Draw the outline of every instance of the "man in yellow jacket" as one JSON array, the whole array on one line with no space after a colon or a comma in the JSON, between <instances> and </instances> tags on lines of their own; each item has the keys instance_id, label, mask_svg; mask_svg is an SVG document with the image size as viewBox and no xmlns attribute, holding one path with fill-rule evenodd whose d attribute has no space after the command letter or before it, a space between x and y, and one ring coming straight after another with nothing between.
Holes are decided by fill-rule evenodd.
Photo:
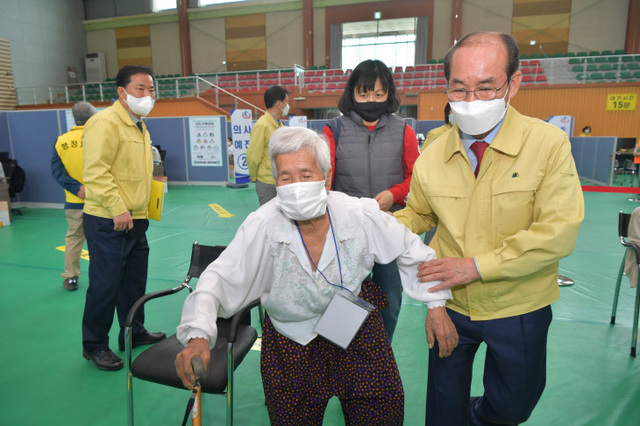
<instances>
[{"instance_id":1,"label":"man in yellow jacket","mask_svg":"<svg viewBox=\"0 0 640 426\"><path fill-rule=\"evenodd\" d=\"M264 100L267 111L264 115L257 120L251 132L249 144L246 155L248 168L251 182L256 182L256 190L259 200L261 206L276 196L275 181L272 175L272 170L268 151L270 138L274 131L283 126L280 118L288 116L289 110L289 103L288 90L280 86L272 86L264 92Z\"/></svg>"},{"instance_id":2,"label":"man in yellow jacket","mask_svg":"<svg viewBox=\"0 0 640 426\"><path fill-rule=\"evenodd\" d=\"M446 307L429 309L426 320L427 339L430 346L426 420L429 425L519 424L527 420L543 392L546 376L546 350L548 330L552 316L550 304L559 298L558 261L572 252L584 214L583 197L567 135L559 129L540 120L521 115L508 104L520 87L519 54L517 41L511 35L480 32L464 36L445 56L446 91L456 124L453 129L436 140L424 150L415 164L407 207L394 215L417 234L438 225L432 244L439 258L420 265L418 273L422 281L443 280L433 291L452 288L453 296ZM471 398L470 389L474 355L483 341L487 346L484 374L484 395Z\"/></svg>"},{"instance_id":3,"label":"man in yellow jacket","mask_svg":"<svg viewBox=\"0 0 640 426\"><path fill-rule=\"evenodd\" d=\"M138 66L125 66L117 74L116 81L118 100L110 107L96 114L86 123L83 136L85 196L84 217L84 228L91 260L89 270L90 285L87 291L82 330L83 338L83 356L94 363L100 370L120 370L124 363L109 347L109 332L116 309L120 325L119 346L122 351L124 346L123 324L130 308L137 299L145 294L149 251L146 235L153 166L149 132L140 118L149 114L155 101L154 78L150 68ZM149 333L144 327L144 314L141 310L133 322L133 346L155 343L165 337L164 333Z\"/></svg>"},{"instance_id":4,"label":"man in yellow jacket","mask_svg":"<svg viewBox=\"0 0 640 426\"><path fill-rule=\"evenodd\" d=\"M74 291L78 289L78 281L80 274L80 257L85 238L83 228L83 210L85 194L85 188L83 182L83 153L82 138L84 125L89 118L98 111L88 102L78 102L72 108L72 114L76 125L68 132L58 138L54 147L51 162L51 171L57 182L64 188L66 200L65 207L65 216L69 226L65 239L63 287L69 291Z\"/></svg>"}]
</instances>

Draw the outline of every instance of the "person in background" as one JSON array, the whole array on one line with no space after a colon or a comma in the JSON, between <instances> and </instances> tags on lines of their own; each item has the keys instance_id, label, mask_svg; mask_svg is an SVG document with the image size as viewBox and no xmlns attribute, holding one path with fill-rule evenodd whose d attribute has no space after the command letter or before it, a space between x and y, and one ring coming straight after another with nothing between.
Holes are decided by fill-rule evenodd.
<instances>
[{"instance_id":1,"label":"person in background","mask_svg":"<svg viewBox=\"0 0 640 426\"><path fill-rule=\"evenodd\" d=\"M271 171L271 166L268 155L269 143L271 136L275 130L284 125L280 120L289 115L289 94L288 90L280 86L272 86L264 92L264 101L267 112L257 120L251 132L249 144L246 154L247 165L251 181L256 183L256 190L259 200L261 206L276 197L275 183Z\"/></svg>"},{"instance_id":2,"label":"person in background","mask_svg":"<svg viewBox=\"0 0 640 426\"><path fill-rule=\"evenodd\" d=\"M591 136L591 126L586 126L582 129L582 133L578 136L582 137L586 137Z\"/></svg>"},{"instance_id":3,"label":"person in background","mask_svg":"<svg viewBox=\"0 0 640 426\"><path fill-rule=\"evenodd\" d=\"M456 124L453 130L446 133L426 148L416 162L407 207L394 216L417 234L438 226L432 245L439 258L419 266L419 277L426 282L442 280L432 291L451 288L454 296L445 309L429 309L425 328L436 337L430 341L427 393L426 423L431 426L514 425L527 421L542 394L546 380L547 335L552 318L551 304L559 298L558 261L572 252L584 214L583 196L567 134L555 126L518 113L509 103L520 87L522 75L518 69L520 56L517 41L509 34L479 32L465 35L445 55L446 92ZM484 395L470 397L472 368L476 352L483 341L487 348L483 377ZM459 335L459 345L454 350L450 345L451 335Z\"/></svg>"},{"instance_id":4,"label":"person in background","mask_svg":"<svg viewBox=\"0 0 640 426\"><path fill-rule=\"evenodd\" d=\"M449 130L454 126L455 122L452 122L453 118L451 112L451 108L448 102L444 109L444 118L445 124L439 127L433 129L428 132L425 140L423 144L421 149L423 150L434 141Z\"/></svg>"},{"instance_id":5,"label":"person in background","mask_svg":"<svg viewBox=\"0 0 640 426\"><path fill-rule=\"evenodd\" d=\"M51 171L54 178L65 191L66 200L65 205L65 215L68 225L68 229L65 239L65 245L63 283L63 287L69 291L74 291L78 289L78 281L80 274L80 256L85 239L83 227L83 214L82 210L84 205L85 189L83 182L83 152L82 137L84 126L87 120L98 111L88 102L77 102L72 108L72 114L76 125L70 131L59 136L54 146L51 161Z\"/></svg>"},{"instance_id":6,"label":"person in background","mask_svg":"<svg viewBox=\"0 0 640 426\"><path fill-rule=\"evenodd\" d=\"M352 71L338 105L342 115L329 121L322 131L329 141L333 173L332 189L357 197L375 198L382 211L392 212L402 208L409 191L413 165L419 154L419 146L414 130L401 118L394 114L399 109L399 100L391 72L383 62L378 60L364 60ZM389 302L389 308L381 310L385 327L391 341L394 333L402 301L402 286L395 261L388 264L375 263L371 280L381 287Z\"/></svg>"},{"instance_id":7,"label":"person in background","mask_svg":"<svg viewBox=\"0 0 640 426\"><path fill-rule=\"evenodd\" d=\"M116 79L118 98L111 106L97 113L86 123L83 136L85 193L84 226L90 257L89 275L90 281L87 293L82 325L83 357L91 361L100 369L113 371L123 368L123 362L109 347L109 333L116 310L120 326L119 349L124 350L123 326L130 308L146 291L149 249L146 234L148 227L148 207L150 199L153 165L150 135L141 119L152 111L155 99L154 80L152 69L141 66L127 65L118 72ZM164 332L149 333L144 326L144 312L141 308L133 321L132 338L133 347L157 342L165 338Z\"/></svg>"},{"instance_id":8,"label":"person in background","mask_svg":"<svg viewBox=\"0 0 640 426\"><path fill-rule=\"evenodd\" d=\"M195 380L190 361L198 355L207 366L217 336L216 317L229 317L258 297L267 314L262 336L261 372L271 425L321 425L328 399L339 396L347 425L403 425L404 395L395 359L378 310L386 300L380 289L367 280L374 262L387 263L396 258L406 293L434 309L439 306L443 309L447 299L451 297L449 290L430 294L427 289L439 283L418 283L417 266L425 260L434 258L434 252L390 215L382 212L375 200L355 197L329 190L332 172L329 149L325 140L309 128L284 127L275 131L270 142L269 152L277 191L276 198L248 216L227 248L201 275L196 289L185 301L177 337L186 347L176 358L176 369L185 386L191 388ZM344 347L336 345L324 334L317 332L316 325L331 303L343 297L373 304L372 310L359 329L356 321L353 340ZM346 316L340 319L341 331L350 323ZM343 306L340 314L350 309ZM453 348L455 340L447 343Z\"/></svg>"}]
</instances>

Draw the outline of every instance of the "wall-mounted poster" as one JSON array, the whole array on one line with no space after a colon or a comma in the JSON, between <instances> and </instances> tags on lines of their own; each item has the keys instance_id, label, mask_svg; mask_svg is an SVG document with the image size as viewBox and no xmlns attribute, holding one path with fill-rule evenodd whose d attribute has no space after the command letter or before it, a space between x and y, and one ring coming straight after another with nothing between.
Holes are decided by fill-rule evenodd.
<instances>
[{"instance_id":1,"label":"wall-mounted poster","mask_svg":"<svg viewBox=\"0 0 640 426\"><path fill-rule=\"evenodd\" d=\"M220 125L220 121L218 117L189 117L189 139L191 155L191 166L214 167L224 166L221 143L221 139L222 135Z\"/></svg>"}]
</instances>

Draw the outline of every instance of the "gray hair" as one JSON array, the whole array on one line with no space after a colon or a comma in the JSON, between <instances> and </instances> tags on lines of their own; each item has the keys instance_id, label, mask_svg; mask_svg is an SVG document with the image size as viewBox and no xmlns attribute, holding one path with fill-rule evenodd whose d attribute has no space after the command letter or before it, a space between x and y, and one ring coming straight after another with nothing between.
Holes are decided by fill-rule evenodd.
<instances>
[{"instance_id":1,"label":"gray hair","mask_svg":"<svg viewBox=\"0 0 640 426\"><path fill-rule=\"evenodd\" d=\"M281 127L273 133L269 142L269 155L271 163L273 176L277 181L277 169L275 159L279 155L297 151L303 148L308 149L322 172L325 179L331 166L331 161L330 152L327 140L312 130L300 127Z\"/></svg>"},{"instance_id":2,"label":"gray hair","mask_svg":"<svg viewBox=\"0 0 640 426\"><path fill-rule=\"evenodd\" d=\"M77 103L73 105L72 110L72 114L75 122L77 126L83 126L97 111L95 107L91 103L82 101Z\"/></svg>"}]
</instances>

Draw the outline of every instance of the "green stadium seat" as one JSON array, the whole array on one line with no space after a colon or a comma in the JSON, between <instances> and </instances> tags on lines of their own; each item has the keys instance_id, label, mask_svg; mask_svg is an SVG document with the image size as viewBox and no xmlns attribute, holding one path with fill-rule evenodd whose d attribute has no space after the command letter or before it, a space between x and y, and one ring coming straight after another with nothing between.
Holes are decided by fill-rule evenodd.
<instances>
[{"instance_id":1,"label":"green stadium seat","mask_svg":"<svg viewBox=\"0 0 640 426\"><path fill-rule=\"evenodd\" d=\"M570 59L569 60L569 64L573 65L574 64L579 64L583 62L583 59L581 58L572 58Z\"/></svg>"},{"instance_id":2,"label":"green stadium seat","mask_svg":"<svg viewBox=\"0 0 640 426\"><path fill-rule=\"evenodd\" d=\"M593 58L593 62L596 63L603 63L607 61L607 58L600 56L598 57Z\"/></svg>"},{"instance_id":3,"label":"green stadium seat","mask_svg":"<svg viewBox=\"0 0 640 426\"><path fill-rule=\"evenodd\" d=\"M588 53L583 51L579 51L581 52L577 52L576 55L578 57L583 57L588 56Z\"/></svg>"},{"instance_id":4,"label":"green stadium seat","mask_svg":"<svg viewBox=\"0 0 640 426\"><path fill-rule=\"evenodd\" d=\"M600 80L604 79L604 77L601 73L597 72L589 75L589 80Z\"/></svg>"},{"instance_id":5,"label":"green stadium seat","mask_svg":"<svg viewBox=\"0 0 640 426\"><path fill-rule=\"evenodd\" d=\"M521 61L522 60L526 60L528 59L528 55L522 54L520 56Z\"/></svg>"},{"instance_id":6,"label":"green stadium seat","mask_svg":"<svg viewBox=\"0 0 640 426\"><path fill-rule=\"evenodd\" d=\"M577 55L573 52L566 52L564 56L567 57L574 57Z\"/></svg>"},{"instance_id":7,"label":"green stadium seat","mask_svg":"<svg viewBox=\"0 0 640 426\"><path fill-rule=\"evenodd\" d=\"M614 53L610 50L603 50L601 53L601 55L611 55Z\"/></svg>"},{"instance_id":8,"label":"green stadium seat","mask_svg":"<svg viewBox=\"0 0 640 426\"><path fill-rule=\"evenodd\" d=\"M633 74L630 72L626 71L622 71L620 74L621 79L629 79L633 78Z\"/></svg>"},{"instance_id":9,"label":"green stadium seat","mask_svg":"<svg viewBox=\"0 0 640 426\"><path fill-rule=\"evenodd\" d=\"M620 57L619 56L611 55L606 57L606 61L610 63L618 62L620 61Z\"/></svg>"},{"instance_id":10,"label":"green stadium seat","mask_svg":"<svg viewBox=\"0 0 640 426\"><path fill-rule=\"evenodd\" d=\"M636 62L632 62L628 64L627 68L630 69L636 70L640 70L640 63Z\"/></svg>"},{"instance_id":11,"label":"green stadium seat","mask_svg":"<svg viewBox=\"0 0 640 426\"><path fill-rule=\"evenodd\" d=\"M617 80L617 77L616 72L610 71L611 72L606 72L604 75L604 79L611 80Z\"/></svg>"},{"instance_id":12,"label":"green stadium seat","mask_svg":"<svg viewBox=\"0 0 640 426\"><path fill-rule=\"evenodd\" d=\"M427 64L437 64L437 60L433 59L431 59L427 61Z\"/></svg>"},{"instance_id":13,"label":"green stadium seat","mask_svg":"<svg viewBox=\"0 0 640 426\"><path fill-rule=\"evenodd\" d=\"M584 81L587 80L587 74L581 73L576 75L576 79L580 81Z\"/></svg>"},{"instance_id":14,"label":"green stadium seat","mask_svg":"<svg viewBox=\"0 0 640 426\"><path fill-rule=\"evenodd\" d=\"M617 55L625 55L626 53L627 52L623 49L618 49L614 51L614 54Z\"/></svg>"},{"instance_id":15,"label":"green stadium seat","mask_svg":"<svg viewBox=\"0 0 640 426\"><path fill-rule=\"evenodd\" d=\"M587 71L591 72L598 71L598 66L593 64L589 64L591 65L587 65Z\"/></svg>"},{"instance_id":16,"label":"green stadium seat","mask_svg":"<svg viewBox=\"0 0 640 426\"><path fill-rule=\"evenodd\" d=\"M531 54L530 56L529 54L529 59L539 59L540 57L540 55L536 54Z\"/></svg>"},{"instance_id":17,"label":"green stadium seat","mask_svg":"<svg viewBox=\"0 0 640 426\"><path fill-rule=\"evenodd\" d=\"M635 71L633 74L633 78L638 79L640 79L640 71Z\"/></svg>"},{"instance_id":18,"label":"green stadium seat","mask_svg":"<svg viewBox=\"0 0 640 426\"><path fill-rule=\"evenodd\" d=\"M560 58L564 57L564 54L559 52L552 54L551 57L556 58Z\"/></svg>"},{"instance_id":19,"label":"green stadium seat","mask_svg":"<svg viewBox=\"0 0 640 426\"><path fill-rule=\"evenodd\" d=\"M444 63L444 59L442 58L440 59L439 59L437 63L439 64L443 64Z\"/></svg>"},{"instance_id":20,"label":"green stadium seat","mask_svg":"<svg viewBox=\"0 0 640 426\"><path fill-rule=\"evenodd\" d=\"M590 51L588 55L591 56L599 56L600 54L600 52L598 51Z\"/></svg>"},{"instance_id":21,"label":"green stadium seat","mask_svg":"<svg viewBox=\"0 0 640 426\"><path fill-rule=\"evenodd\" d=\"M574 65L571 69L571 71L576 72L584 72L585 70L585 69L584 65Z\"/></svg>"},{"instance_id":22,"label":"green stadium seat","mask_svg":"<svg viewBox=\"0 0 640 426\"><path fill-rule=\"evenodd\" d=\"M624 56L620 59L622 59L622 62L633 62L633 57L631 56Z\"/></svg>"},{"instance_id":23,"label":"green stadium seat","mask_svg":"<svg viewBox=\"0 0 640 426\"><path fill-rule=\"evenodd\" d=\"M608 64L601 64L598 68L599 71L609 71L613 70L613 69L612 65Z\"/></svg>"}]
</instances>

